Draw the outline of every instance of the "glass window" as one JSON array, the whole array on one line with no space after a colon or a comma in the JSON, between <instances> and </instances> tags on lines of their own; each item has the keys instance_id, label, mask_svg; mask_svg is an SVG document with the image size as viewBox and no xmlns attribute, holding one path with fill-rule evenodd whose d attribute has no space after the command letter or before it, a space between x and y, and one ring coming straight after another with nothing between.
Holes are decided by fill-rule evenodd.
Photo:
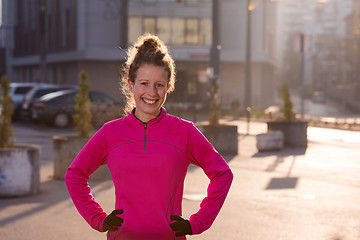
<instances>
[{"instance_id":1,"label":"glass window","mask_svg":"<svg viewBox=\"0 0 360 240\"><path fill-rule=\"evenodd\" d=\"M210 46L212 42L212 23L210 18L203 18L205 19L201 19L200 26L200 32L199 36L200 38L200 42L199 42L201 45Z\"/></svg>"},{"instance_id":2,"label":"glass window","mask_svg":"<svg viewBox=\"0 0 360 240\"><path fill-rule=\"evenodd\" d=\"M132 43L136 41L139 35L140 36L142 34L142 30L141 17L130 17L128 21L128 39L130 43Z\"/></svg>"},{"instance_id":3,"label":"glass window","mask_svg":"<svg viewBox=\"0 0 360 240\"><path fill-rule=\"evenodd\" d=\"M183 45L185 41L184 35L185 31L185 19L181 18L174 18L172 21L172 32L173 30L172 39L172 44L175 45Z\"/></svg>"},{"instance_id":4,"label":"glass window","mask_svg":"<svg viewBox=\"0 0 360 240\"><path fill-rule=\"evenodd\" d=\"M173 45L191 45L210 46L212 39L212 27L211 18L202 18L204 19L196 18L181 18L177 17L173 18L165 17L143 17L129 17L129 23L128 34L129 42L135 42L139 36L143 33L148 33L157 34L165 43Z\"/></svg>"},{"instance_id":5,"label":"glass window","mask_svg":"<svg viewBox=\"0 0 360 240\"><path fill-rule=\"evenodd\" d=\"M195 18L187 19L186 20L186 43L189 44L198 44L199 42L199 20Z\"/></svg>"},{"instance_id":6,"label":"glass window","mask_svg":"<svg viewBox=\"0 0 360 240\"><path fill-rule=\"evenodd\" d=\"M156 0L141 0L144 2L142 3L149 4L154 4L158 1Z\"/></svg>"},{"instance_id":7,"label":"glass window","mask_svg":"<svg viewBox=\"0 0 360 240\"><path fill-rule=\"evenodd\" d=\"M116 102L113 99L108 96L103 94L99 92L90 92L90 96L91 102L102 103L113 104Z\"/></svg>"},{"instance_id":8,"label":"glass window","mask_svg":"<svg viewBox=\"0 0 360 240\"><path fill-rule=\"evenodd\" d=\"M144 18L144 32L147 33L151 33L155 34L156 32L156 22L155 18Z\"/></svg>"},{"instance_id":9,"label":"glass window","mask_svg":"<svg viewBox=\"0 0 360 240\"><path fill-rule=\"evenodd\" d=\"M25 94L30 91L33 87L29 86L25 86L27 87L17 87L14 92L16 94Z\"/></svg>"},{"instance_id":10,"label":"glass window","mask_svg":"<svg viewBox=\"0 0 360 240\"><path fill-rule=\"evenodd\" d=\"M170 41L170 24L171 22L169 18L165 17L159 17L157 20L157 33L160 39L166 43L169 43Z\"/></svg>"},{"instance_id":11,"label":"glass window","mask_svg":"<svg viewBox=\"0 0 360 240\"><path fill-rule=\"evenodd\" d=\"M198 5L199 1L200 0L185 0L185 3L188 5L194 5L194 6Z\"/></svg>"}]
</instances>

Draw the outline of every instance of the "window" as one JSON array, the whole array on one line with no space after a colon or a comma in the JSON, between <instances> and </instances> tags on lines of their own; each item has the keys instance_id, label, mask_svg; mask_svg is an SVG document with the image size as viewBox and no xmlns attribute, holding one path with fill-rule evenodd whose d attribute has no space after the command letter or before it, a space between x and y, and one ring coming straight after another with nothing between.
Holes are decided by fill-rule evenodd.
<instances>
[{"instance_id":1,"label":"window","mask_svg":"<svg viewBox=\"0 0 360 240\"><path fill-rule=\"evenodd\" d=\"M130 43L132 43L136 41L138 36L140 36L142 32L142 28L141 17L130 17L128 21L128 39Z\"/></svg>"},{"instance_id":2,"label":"window","mask_svg":"<svg viewBox=\"0 0 360 240\"><path fill-rule=\"evenodd\" d=\"M17 87L14 92L14 94L25 94L30 91L33 87L29 86L25 87Z\"/></svg>"},{"instance_id":3,"label":"window","mask_svg":"<svg viewBox=\"0 0 360 240\"><path fill-rule=\"evenodd\" d=\"M186 44L195 45L195 44L199 44L199 20L194 18L190 18L192 19L186 19Z\"/></svg>"},{"instance_id":4,"label":"window","mask_svg":"<svg viewBox=\"0 0 360 240\"><path fill-rule=\"evenodd\" d=\"M170 41L171 32L170 34L171 27L171 22L169 18L165 17L159 17L157 20L157 33L160 39L166 43L169 43Z\"/></svg>"},{"instance_id":5,"label":"window","mask_svg":"<svg viewBox=\"0 0 360 240\"><path fill-rule=\"evenodd\" d=\"M200 24L199 38L200 42L198 42L202 45L210 46L212 42L212 23L210 18L203 18L205 19L201 19Z\"/></svg>"},{"instance_id":6,"label":"window","mask_svg":"<svg viewBox=\"0 0 360 240\"><path fill-rule=\"evenodd\" d=\"M181 18L174 18L172 21L172 32L173 30L172 39L172 44L175 45L183 45L185 42L184 36L185 30L185 19Z\"/></svg>"},{"instance_id":7,"label":"window","mask_svg":"<svg viewBox=\"0 0 360 240\"><path fill-rule=\"evenodd\" d=\"M156 33L156 22L155 18L144 18L144 32L147 33Z\"/></svg>"},{"instance_id":8,"label":"window","mask_svg":"<svg viewBox=\"0 0 360 240\"><path fill-rule=\"evenodd\" d=\"M165 17L143 17L129 17L128 34L129 42L135 42L139 36L143 33L150 33L157 34L161 40L170 45L175 45L179 46L184 45L190 45L211 46L211 39L212 29L211 18L181 18L177 17L173 18Z\"/></svg>"}]
</instances>

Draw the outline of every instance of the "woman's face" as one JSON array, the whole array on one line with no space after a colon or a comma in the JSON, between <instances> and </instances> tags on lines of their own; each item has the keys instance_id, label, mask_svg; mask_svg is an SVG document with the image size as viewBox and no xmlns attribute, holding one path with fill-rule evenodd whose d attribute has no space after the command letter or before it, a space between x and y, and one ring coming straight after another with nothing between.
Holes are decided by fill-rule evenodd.
<instances>
[{"instance_id":1,"label":"woman's face","mask_svg":"<svg viewBox=\"0 0 360 240\"><path fill-rule=\"evenodd\" d=\"M168 74L163 67L153 65L149 64L144 64L136 71L136 78L134 83L128 80L130 89L133 95L136 105L135 116L143 122L147 122L156 117L157 117L160 112L160 110L166 99L167 92L170 86L168 83Z\"/></svg>"}]
</instances>

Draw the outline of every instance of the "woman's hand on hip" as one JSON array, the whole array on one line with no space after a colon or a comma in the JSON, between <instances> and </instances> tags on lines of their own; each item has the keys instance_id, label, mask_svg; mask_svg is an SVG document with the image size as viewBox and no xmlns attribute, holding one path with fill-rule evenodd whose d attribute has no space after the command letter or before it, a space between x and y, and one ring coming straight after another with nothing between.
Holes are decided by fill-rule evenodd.
<instances>
[{"instance_id":1,"label":"woman's hand on hip","mask_svg":"<svg viewBox=\"0 0 360 240\"><path fill-rule=\"evenodd\" d=\"M124 220L122 218L115 216L118 215L119 215L123 213L123 211L122 209L118 209L113 211L112 212L112 213L108 215L105 219L103 226L103 230L106 231L114 231L118 230L119 226L120 228Z\"/></svg>"},{"instance_id":2,"label":"woman's hand on hip","mask_svg":"<svg viewBox=\"0 0 360 240\"><path fill-rule=\"evenodd\" d=\"M170 220L175 221L177 221L171 224L170 225L171 229L176 233L176 236L179 236L192 235L192 231L191 226L189 221L184 219L180 216L176 215L171 215L170 218Z\"/></svg>"}]
</instances>

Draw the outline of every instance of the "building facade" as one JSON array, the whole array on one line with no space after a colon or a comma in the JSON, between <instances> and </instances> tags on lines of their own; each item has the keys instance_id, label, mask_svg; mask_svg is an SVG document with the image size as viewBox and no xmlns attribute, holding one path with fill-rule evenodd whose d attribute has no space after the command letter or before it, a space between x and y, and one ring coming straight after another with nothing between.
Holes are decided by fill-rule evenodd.
<instances>
[{"instance_id":1,"label":"building facade","mask_svg":"<svg viewBox=\"0 0 360 240\"><path fill-rule=\"evenodd\" d=\"M183 103L192 102L206 102L208 87L209 52L212 42L212 0L134 0L128 1L119 0L1 0L9 15L3 16L3 22L7 27L5 33L6 37L3 41L6 49L6 71L12 82L46 82L62 84L78 84L78 72L84 70L88 71L90 87L107 93L115 97L121 97L118 84L121 67L126 57L126 46L132 44L140 34L148 32L157 34L168 46L177 66L177 76L176 91L169 96L169 102ZM221 54L220 59L220 90L223 108L229 108L233 102L244 103L246 28L247 0L219 0ZM274 102L275 94L275 73L278 60L277 50L276 5L268 1L256 1L256 6L252 12L251 37L251 66L252 72L251 89L252 108L265 108Z\"/></svg>"}]
</instances>

